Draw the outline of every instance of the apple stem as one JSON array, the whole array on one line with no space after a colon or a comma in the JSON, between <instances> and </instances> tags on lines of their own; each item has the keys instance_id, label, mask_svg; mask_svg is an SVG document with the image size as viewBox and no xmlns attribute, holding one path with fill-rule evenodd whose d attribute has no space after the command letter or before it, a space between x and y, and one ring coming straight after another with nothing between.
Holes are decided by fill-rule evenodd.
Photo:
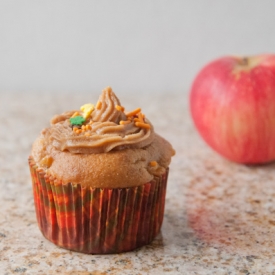
<instances>
[{"instance_id":1,"label":"apple stem","mask_svg":"<svg viewBox=\"0 0 275 275\"><path fill-rule=\"evenodd\" d=\"M249 59L247 57L243 57L240 61L240 65L245 66L247 66L249 62Z\"/></svg>"}]
</instances>

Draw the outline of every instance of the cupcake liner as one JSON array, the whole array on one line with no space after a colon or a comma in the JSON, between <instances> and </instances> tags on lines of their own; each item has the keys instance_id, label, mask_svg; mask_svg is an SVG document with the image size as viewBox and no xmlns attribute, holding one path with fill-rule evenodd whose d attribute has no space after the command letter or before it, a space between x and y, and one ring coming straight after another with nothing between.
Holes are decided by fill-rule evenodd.
<instances>
[{"instance_id":1,"label":"cupcake liner","mask_svg":"<svg viewBox=\"0 0 275 275\"><path fill-rule=\"evenodd\" d=\"M139 247L150 243L160 231L161 225L163 220L168 169L161 177L155 177L152 181L136 187L111 189L107 188L95 188L83 187L79 184L64 183L46 174L44 170L37 167L31 156L29 162L33 186L34 201L37 219L39 227L43 235L49 240L59 246L67 249L85 253L95 254L118 253L132 250Z\"/></svg>"}]
</instances>

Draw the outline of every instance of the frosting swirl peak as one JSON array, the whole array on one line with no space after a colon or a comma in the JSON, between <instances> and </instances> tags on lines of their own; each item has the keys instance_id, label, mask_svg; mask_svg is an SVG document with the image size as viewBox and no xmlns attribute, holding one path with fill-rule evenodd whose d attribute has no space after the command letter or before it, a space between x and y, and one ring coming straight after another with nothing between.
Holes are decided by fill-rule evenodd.
<instances>
[{"instance_id":1,"label":"frosting swirl peak","mask_svg":"<svg viewBox=\"0 0 275 275\"><path fill-rule=\"evenodd\" d=\"M103 90L103 91L100 97L99 98L98 103L97 105L101 108L97 108L93 111L92 116L92 120L96 122L104 122L109 121L118 124L120 120L125 119L126 117L123 112L119 111L116 107L121 105L119 100L114 93L111 88L112 87L108 87Z\"/></svg>"}]
</instances>

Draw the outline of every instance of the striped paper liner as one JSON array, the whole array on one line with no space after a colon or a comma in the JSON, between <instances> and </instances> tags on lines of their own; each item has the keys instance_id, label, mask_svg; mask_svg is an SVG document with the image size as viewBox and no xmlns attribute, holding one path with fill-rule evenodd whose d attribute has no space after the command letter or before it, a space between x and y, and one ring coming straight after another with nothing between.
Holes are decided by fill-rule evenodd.
<instances>
[{"instance_id":1,"label":"striped paper liner","mask_svg":"<svg viewBox=\"0 0 275 275\"><path fill-rule=\"evenodd\" d=\"M111 189L107 188L99 188L83 187L79 184L64 183L46 174L44 170L38 168L30 156L29 163L33 186L34 201L37 219L39 227L42 233L48 240L61 247L83 253L96 254L119 253L129 251L150 243L155 237L159 233L163 219L168 171L163 175L159 177L155 177L152 181L136 187Z\"/></svg>"}]
</instances>

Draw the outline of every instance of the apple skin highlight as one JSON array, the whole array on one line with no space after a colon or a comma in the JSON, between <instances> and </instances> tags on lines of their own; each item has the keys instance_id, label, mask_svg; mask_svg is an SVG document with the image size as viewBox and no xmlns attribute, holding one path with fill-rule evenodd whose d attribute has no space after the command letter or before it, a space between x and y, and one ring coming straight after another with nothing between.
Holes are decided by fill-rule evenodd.
<instances>
[{"instance_id":1,"label":"apple skin highlight","mask_svg":"<svg viewBox=\"0 0 275 275\"><path fill-rule=\"evenodd\" d=\"M195 79L191 88L190 97L190 109L192 117L196 127L203 138L213 149L229 160L246 164L258 164L270 162L275 160L275 55L266 54L253 57L243 58L231 56L223 57L212 62L205 66L198 74Z\"/></svg>"}]
</instances>

